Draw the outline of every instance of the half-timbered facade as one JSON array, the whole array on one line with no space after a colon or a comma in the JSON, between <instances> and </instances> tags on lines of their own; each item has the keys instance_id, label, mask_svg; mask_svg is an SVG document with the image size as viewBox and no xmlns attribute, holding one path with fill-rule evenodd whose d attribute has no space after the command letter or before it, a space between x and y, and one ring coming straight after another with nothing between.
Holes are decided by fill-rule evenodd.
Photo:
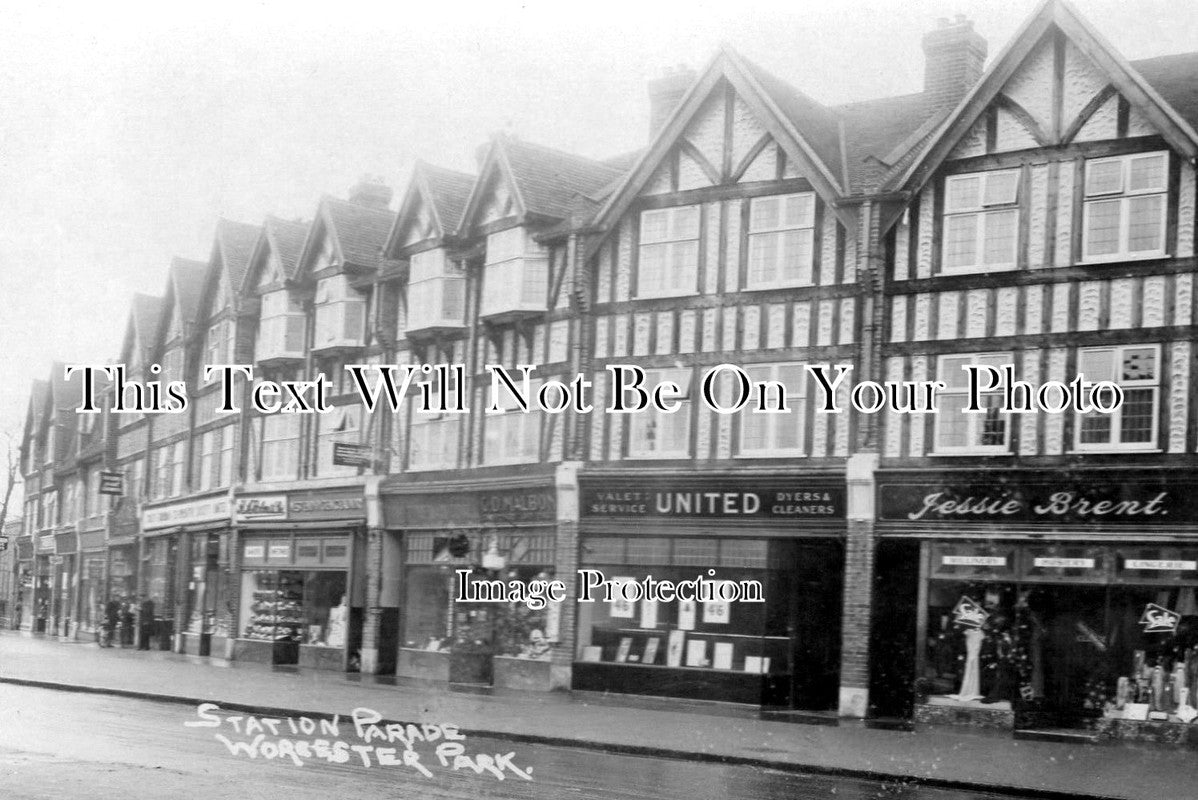
<instances>
[{"instance_id":1,"label":"half-timbered facade","mask_svg":"<svg viewBox=\"0 0 1198 800\"><path fill-rule=\"evenodd\" d=\"M1195 194L1193 109L1182 79L1198 65L1193 55L1128 63L1066 4L1046 3L891 185L910 199L890 210L894 223L885 234L884 318L879 369L886 381L943 381L938 413L889 413L881 430L878 482L879 583L887 592L876 605L874 648L905 656L873 664L876 714L915 714L925 721L968 718L978 723L1026 728L1073 723L1135 737L1133 728L1116 720L1154 669L1169 675L1184 661L1183 643L1137 623L1150 603L1191 615L1198 575L1189 549L1196 520L1186 497L1196 439L1193 381ZM1072 382L1078 376L1119 386L1123 404L1111 414L1086 407L1101 396ZM1159 698L1148 698L1162 721L1173 711ZM971 388L969 368L984 376Z\"/></svg>"}]
</instances>

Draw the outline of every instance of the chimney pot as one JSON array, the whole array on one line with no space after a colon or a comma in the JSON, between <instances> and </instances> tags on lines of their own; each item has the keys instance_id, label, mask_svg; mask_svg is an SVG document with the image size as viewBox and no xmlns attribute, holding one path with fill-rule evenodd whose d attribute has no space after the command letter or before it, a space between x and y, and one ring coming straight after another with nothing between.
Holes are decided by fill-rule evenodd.
<instances>
[{"instance_id":1,"label":"chimney pot","mask_svg":"<svg viewBox=\"0 0 1198 800\"><path fill-rule=\"evenodd\" d=\"M958 15L951 25L947 18L939 18L937 27L925 34L922 41L925 57L924 98L930 112L956 105L980 79L983 73L988 49L986 40L973 29L973 22L963 15Z\"/></svg>"},{"instance_id":2,"label":"chimney pot","mask_svg":"<svg viewBox=\"0 0 1198 800\"><path fill-rule=\"evenodd\" d=\"M388 207L393 195L393 191L385 182L381 176L373 175L363 175L355 185L349 190L348 197L349 201L354 204L368 207L384 209Z\"/></svg>"}]
</instances>

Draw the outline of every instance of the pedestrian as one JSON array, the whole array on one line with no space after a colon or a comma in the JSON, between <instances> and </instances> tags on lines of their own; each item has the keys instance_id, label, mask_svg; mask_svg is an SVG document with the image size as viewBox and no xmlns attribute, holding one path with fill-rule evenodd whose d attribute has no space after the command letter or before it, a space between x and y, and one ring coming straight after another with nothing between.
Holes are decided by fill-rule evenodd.
<instances>
[{"instance_id":1,"label":"pedestrian","mask_svg":"<svg viewBox=\"0 0 1198 800\"><path fill-rule=\"evenodd\" d=\"M153 632L154 614L154 601L143 594L140 606L139 635L138 650L150 650L150 638Z\"/></svg>"}]
</instances>

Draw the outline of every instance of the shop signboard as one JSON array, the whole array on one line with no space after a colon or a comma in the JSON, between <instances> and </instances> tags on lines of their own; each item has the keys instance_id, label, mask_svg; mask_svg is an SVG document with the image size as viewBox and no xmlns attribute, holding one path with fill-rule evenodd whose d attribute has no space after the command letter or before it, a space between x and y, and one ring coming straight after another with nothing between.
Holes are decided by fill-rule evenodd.
<instances>
[{"instance_id":1,"label":"shop signboard","mask_svg":"<svg viewBox=\"0 0 1198 800\"><path fill-rule=\"evenodd\" d=\"M557 510L555 489L551 486L523 488L510 488L463 492L432 492L420 495L408 494L394 494L384 497L384 511L388 526L402 528L470 528L488 525L500 526L507 525L550 524L555 523Z\"/></svg>"},{"instance_id":2,"label":"shop signboard","mask_svg":"<svg viewBox=\"0 0 1198 800\"><path fill-rule=\"evenodd\" d=\"M1139 625L1144 626L1144 633L1172 633L1176 631L1182 615L1153 603L1148 603L1139 621Z\"/></svg>"},{"instance_id":3,"label":"shop signboard","mask_svg":"<svg viewBox=\"0 0 1198 800\"><path fill-rule=\"evenodd\" d=\"M365 517L365 499L361 489L355 489L322 492L314 491L294 493L287 495L287 508L286 512L288 521L314 521Z\"/></svg>"},{"instance_id":4,"label":"shop signboard","mask_svg":"<svg viewBox=\"0 0 1198 800\"><path fill-rule=\"evenodd\" d=\"M276 494L244 496L235 498L235 518L237 522L276 521L287 520L287 495L281 494Z\"/></svg>"},{"instance_id":5,"label":"shop signboard","mask_svg":"<svg viewBox=\"0 0 1198 800\"><path fill-rule=\"evenodd\" d=\"M883 523L954 527L977 525L1044 523L1059 525L1142 525L1165 526L1198 522L1198 494L1192 491L1192 479L1179 474L1051 472L991 472L952 473L931 479L925 474L883 475L878 483L879 515Z\"/></svg>"},{"instance_id":6,"label":"shop signboard","mask_svg":"<svg viewBox=\"0 0 1198 800\"><path fill-rule=\"evenodd\" d=\"M231 506L227 494L184 501L142 510L142 529L147 531L185 525L226 520L230 519Z\"/></svg>"},{"instance_id":7,"label":"shop signboard","mask_svg":"<svg viewBox=\"0 0 1198 800\"><path fill-rule=\"evenodd\" d=\"M340 442L333 442L332 463L337 466L353 466L370 467L372 463L372 449L369 445Z\"/></svg>"},{"instance_id":8,"label":"shop signboard","mask_svg":"<svg viewBox=\"0 0 1198 800\"><path fill-rule=\"evenodd\" d=\"M105 495L121 496L124 494L123 489L123 473L115 471L99 471L99 479L98 494Z\"/></svg>"},{"instance_id":9,"label":"shop signboard","mask_svg":"<svg viewBox=\"0 0 1198 800\"><path fill-rule=\"evenodd\" d=\"M581 516L592 519L663 519L792 520L832 520L845 518L845 489L843 484L799 478L753 478L731 477L718 479L677 479L660 481L646 478L617 482L608 481L583 484Z\"/></svg>"}]
</instances>

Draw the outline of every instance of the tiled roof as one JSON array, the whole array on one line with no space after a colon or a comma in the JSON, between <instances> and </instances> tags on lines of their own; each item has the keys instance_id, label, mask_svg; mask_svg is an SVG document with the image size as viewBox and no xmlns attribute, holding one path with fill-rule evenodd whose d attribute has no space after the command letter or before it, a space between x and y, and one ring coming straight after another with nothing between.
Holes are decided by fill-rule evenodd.
<instances>
[{"instance_id":1,"label":"tiled roof","mask_svg":"<svg viewBox=\"0 0 1198 800\"><path fill-rule=\"evenodd\" d=\"M844 123L848 193L862 193L877 188L885 175L912 156L918 145L935 127L928 122L943 118L944 112L931 113L925 97L920 93L881 98L833 107L832 112Z\"/></svg>"},{"instance_id":2,"label":"tiled roof","mask_svg":"<svg viewBox=\"0 0 1198 800\"><path fill-rule=\"evenodd\" d=\"M283 277L289 279L294 277L311 222L307 221L291 221L269 216L265 220L263 229L271 249L277 256L284 272Z\"/></svg>"},{"instance_id":3,"label":"tiled roof","mask_svg":"<svg viewBox=\"0 0 1198 800\"><path fill-rule=\"evenodd\" d=\"M170 270L170 278L175 294L175 304L183 322L192 325L195 321L204 279L208 265L202 262L176 257L172 259Z\"/></svg>"},{"instance_id":4,"label":"tiled roof","mask_svg":"<svg viewBox=\"0 0 1198 800\"><path fill-rule=\"evenodd\" d=\"M842 182L840 134L838 118L832 111L809 97L790 84L778 78L754 63L744 60L745 66L769 97L812 149L823 164L836 178L837 182Z\"/></svg>"},{"instance_id":5,"label":"tiled roof","mask_svg":"<svg viewBox=\"0 0 1198 800\"><path fill-rule=\"evenodd\" d=\"M41 419L44 414L44 410L49 396L50 386L47 381L35 378L32 382L30 397L30 413L34 423Z\"/></svg>"},{"instance_id":6,"label":"tiled roof","mask_svg":"<svg viewBox=\"0 0 1198 800\"><path fill-rule=\"evenodd\" d=\"M604 191L609 191L622 175L621 170L600 162L540 145L525 142L510 136L497 136L496 142L511 169L512 175L524 204L526 212L559 218L566 218L572 209L572 198L576 193L597 200Z\"/></svg>"},{"instance_id":7,"label":"tiled roof","mask_svg":"<svg viewBox=\"0 0 1198 800\"><path fill-rule=\"evenodd\" d=\"M133 296L131 312L133 325L135 330L137 339L144 351L137 356L143 359L149 358L149 353L156 336L159 325L164 302L163 298L138 293Z\"/></svg>"},{"instance_id":8,"label":"tiled roof","mask_svg":"<svg viewBox=\"0 0 1198 800\"><path fill-rule=\"evenodd\" d=\"M326 196L322 201L330 229L330 235L334 236L345 264L368 269L376 268L396 215L388 209L370 207Z\"/></svg>"},{"instance_id":9,"label":"tiled roof","mask_svg":"<svg viewBox=\"0 0 1198 800\"><path fill-rule=\"evenodd\" d=\"M1192 52L1139 60L1130 62L1130 66L1170 105L1177 114L1198 131L1198 52Z\"/></svg>"},{"instance_id":10,"label":"tiled roof","mask_svg":"<svg viewBox=\"0 0 1198 800\"><path fill-rule=\"evenodd\" d=\"M242 285L245 273L249 265L249 261L261 230L261 226L220 219L216 228L216 238L224 257L224 266L227 272L229 285L235 292Z\"/></svg>"},{"instance_id":11,"label":"tiled roof","mask_svg":"<svg viewBox=\"0 0 1198 800\"><path fill-rule=\"evenodd\" d=\"M417 167L428 191L430 201L434 206L444 232L448 233L456 230L459 224L471 191L476 180L476 176L439 167L423 162L418 162Z\"/></svg>"},{"instance_id":12,"label":"tiled roof","mask_svg":"<svg viewBox=\"0 0 1198 800\"><path fill-rule=\"evenodd\" d=\"M67 380L64 374L64 363L55 361L51 365L50 388L55 408L59 410L70 410L78 407L82 396L82 378L78 375L74 376L71 380Z\"/></svg>"}]
</instances>

